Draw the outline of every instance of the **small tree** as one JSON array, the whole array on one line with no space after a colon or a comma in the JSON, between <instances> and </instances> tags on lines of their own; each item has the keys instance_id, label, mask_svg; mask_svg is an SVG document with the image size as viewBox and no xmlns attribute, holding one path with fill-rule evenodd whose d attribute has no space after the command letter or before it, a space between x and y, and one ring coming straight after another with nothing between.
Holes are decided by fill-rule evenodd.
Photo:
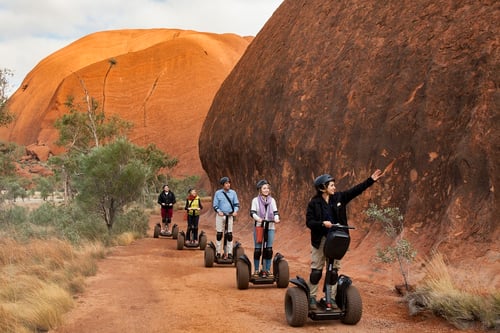
<instances>
[{"instance_id":1,"label":"small tree","mask_svg":"<svg viewBox=\"0 0 500 333\"><path fill-rule=\"evenodd\" d=\"M14 118L12 114L7 110L6 106L8 98L7 93L8 95L9 82L8 78L14 75L11 70L3 68L5 69L0 69L0 126L4 126L10 123Z\"/></svg>"},{"instance_id":2,"label":"small tree","mask_svg":"<svg viewBox=\"0 0 500 333\"><path fill-rule=\"evenodd\" d=\"M41 177L37 179L36 189L41 193L40 194L41 198L45 201L49 198L49 196L53 194L54 188L54 183L49 178L45 177Z\"/></svg>"},{"instance_id":3,"label":"small tree","mask_svg":"<svg viewBox=\"0 0 500 333\"><path fill-rule=\"evenodd\" d=\"M22 198L25 197L26 190L15 180L11 180L13 181L8 182L6 188L6 198L8 199L13 201L11 202L16 202L16 199L20 197Z\"/></svg>"},{"instance_id":4,"label":"small tree","mask_svg":"<svg viewBox=\"0 0 500 333\"><path fill-rule=\"evenodd\" d=\"M87 155L81 157L81 175L76 178L76 187L78 191L77 200L83 207L98 213L104 220L110 233L116 217L126 206L140 198L147 180L153 172L152 168L139 157L141 149L125 139L121 138L110 144L94 149Z\"/></svg>"},{"instance_id":5,"label":"small tree","mask_svg":"<svg viewBox=\"0 0 500 333\"><path fill-rule=\"evenodd\" d=\"M403 222L403 216L397 207L391 207L383 209L372 203L366 211L367 216L371 219L381 223L386 234L389 237L394 241L394 244L389 246L384 249L377 248L377 256L383 263L392 263L396 261L398 262L400 271L403 277L404 283L406 290L409 290L408 277L405 268L407 265L415 259L417 253L411 243L402 236L404 227Z\"/></svg>"},{"instance_id":6,"label":"small tree","mask_svg":"<svg viewBox=\"0 0 500 333\"><path fill-rule=\"evenodd\" d=\"M4 177L15 176L16 170L15 162L17 159L17 152L19 148L15 143L8 143L0 142L0 177Z\"/></svg>"},{"instance_id":7,"label":"small tree","mask_svg":"<svg viewBox=\"0 0 500 333\"><path fill-rule=\"evenodd\" d=\"M86 154L94 147L98 147L103 143L108 142L119 136L124 135L132 128L132 124L123 120L116 116L111 116L107 120L103 110L98 112L98 104L96 100L89 96L85 88L85 105L75 104L73 96L68 96L65 105L69 109L69 113L56 120L55 126L59 131L59 138L55 144L66 148L66 153L58 156L52 157L49 161L55 169L56 172L60 173L64 191L64 197L66 202L72 199L74 194L71 182L72 176L77 172L78 168L77 162L82 154Z\"/></svg>"}]
</instances>

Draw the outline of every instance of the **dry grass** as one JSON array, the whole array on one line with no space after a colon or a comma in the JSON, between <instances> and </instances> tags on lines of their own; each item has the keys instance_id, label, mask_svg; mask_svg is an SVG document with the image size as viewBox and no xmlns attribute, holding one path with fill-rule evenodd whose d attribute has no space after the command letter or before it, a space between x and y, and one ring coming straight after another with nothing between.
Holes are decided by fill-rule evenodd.
<instances>
[{"instance_id":1,"label":"dry grass","mask_svg":"<svg viewBox=\"0 0 500 333\"><path fill-rule=\"evenodd\" d=\"M136 239L140 236L131 232L126 232L117 236L114 240L114 245L124 246L129 245Z\"/></svg>"},{"instance_id":2,"label":"dry grass","mask_svg":"<svg viewBox=\"0 0 500 333\"><path fill-rule=\"evenodd\" d=\"M437 252L426 266L426 278L422 281L422 285L418 287L416 292L408 296L410 308L410 313L415 314L424 310L429 310L438 315L443 317L458 328L462 329L479 324L487 329L498 329L500 324L500 292L497 290L489 290L487 281L483 281L474 279L474 273L470 272L469 284L465 287L457 287L458 283L449 272L448 268L442 255Z\"/></svg>"},{"instance_id":3,"label":"dry grass","mask_svg":"<svg viewBox=\"0 0 500 333\"><path fill-rule=\"evenodd\" d=\"M93 275L97 272L97 259L105 257L107 250L100 244L86 244L76 248L69 243L58 239L44 240L33 240L27 243L20 243L11 239L2 238L0 242L0 332L33 332L37 330L47 330L61 323L62 315L74 305L72 295L83 290L85 286L85 277Z\"/></svg>"}]
</instances>

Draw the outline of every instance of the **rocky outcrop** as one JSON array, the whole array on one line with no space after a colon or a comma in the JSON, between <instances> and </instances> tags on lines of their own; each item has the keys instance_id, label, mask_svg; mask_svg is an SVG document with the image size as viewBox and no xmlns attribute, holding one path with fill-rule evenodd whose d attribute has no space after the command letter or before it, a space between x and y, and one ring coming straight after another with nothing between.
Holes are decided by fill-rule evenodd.
<instances>
[{"instance_id":1,"label":"rocky outcrop","mask_svg":"<svg viewBox=\"0 0 500 333\"><path fill-rule=\"evenodd\" d=\"M54 144L59 135L54 126L54 121L68 111L65 105L69 95L85 110L84 91L97 100L107 116L116 115L134 124L130 137L132 141L140 145L155 144L172 157L178 158L179 164L173 172L173 176L194 175L206 177L198 156L198 140L201 127L214 95L222 82L235 65L252 39L231 34L216 34L170 29L148 29L144 30L125 30L98 32L84 37L43 59L27 76L20 87L9 100L9 110L16 115L16 121L7 128L0 128L0 139L27 145L43 141L52 153L59 154L63 149Z\"/></svg>"},{"instance_id":2,"label":"rocky outcrop","mask_svg":"<svg viewBox=\"0 0 500 333\"><path fill-rule=\"evenodd\" d=\"M318 174L329 173L336 177L338 190L345 189L365 179L376 169L389 167L385 177L362 196L350 204L351 222L365 231L352 234L358 240L370 237L371 224L363 213L369 201L384 207L399 207L404 214L408 237L425 253L437 247L459 258L466 243L468 255L498 255L500 203L499 198L500 97L499 34L500 3L496 1L429 1L390 0L383 2L373 0L335 1L307 0L285 0L257 36L217 93L203 126L200 141L200 157L214 188L222 174L233 178L233 187L239 190L243 210L247 210L257 179L266 178L271 182L283 216L292 223L303 226L305 206L313 193L312 181ZM357 242L360 250L364 244Z\"/></svg>"}]
</instances>

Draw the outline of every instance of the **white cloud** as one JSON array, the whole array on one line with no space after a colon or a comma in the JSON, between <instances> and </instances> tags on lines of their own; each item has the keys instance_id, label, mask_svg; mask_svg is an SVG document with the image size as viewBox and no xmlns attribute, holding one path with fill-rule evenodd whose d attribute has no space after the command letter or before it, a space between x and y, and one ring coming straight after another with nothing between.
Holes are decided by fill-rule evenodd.
<instances>
[{"instance_id":1,"label":"white cloud","mask_svg":"<svg viewBox=\"0 0 500 333\"><path fill-rule=\"evenodd\" d=\"M232 32L243 36L256 35L279 6L284 0L136 0L132 1L114 0L47 0L43 1L21 0L0 0L0 68L7 68L14 71L14 77L10 80L13 85L12 92L16 89L27 74L44 58L74 41L94 32L119 29L147 28L171 28L220 33Z\"/></svg>"}]
</instances>

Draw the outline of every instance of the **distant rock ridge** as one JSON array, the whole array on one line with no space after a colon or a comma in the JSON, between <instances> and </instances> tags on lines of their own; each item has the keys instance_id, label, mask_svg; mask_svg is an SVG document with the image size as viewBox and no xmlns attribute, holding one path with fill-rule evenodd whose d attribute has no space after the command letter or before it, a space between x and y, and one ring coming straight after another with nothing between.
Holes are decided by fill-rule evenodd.
<instances>
[{"instance_id":1,"label":"distant rock ridge","mask_svg":"<svg viewBox=\"0 0 500 333\"><path fill-rule=\"evenodd\" d=\"M62 149L54 145L58 134L53 125L56 119L68 111L64 104L68 96L73 96L76 103L84 97L83 83L91 96L104 103L105 114L116 115L133 123L134 127L130 137L135 143L142 145L153 143L171 156L179 159L179 163L174 172L174 176L193 175L206 176L199 159L198 148L199 132L214 95L222 82L232 69L253 38L229 34L217 34L175 29L108 30L91 34L76 41L43 59L26 77L9 102L9 108L16 116L16 121L7 128L0 128L0 139L26 145L40 143L57 155ZM116 61L104 82L110 59Z\"/></svg>"}]
</instances>

